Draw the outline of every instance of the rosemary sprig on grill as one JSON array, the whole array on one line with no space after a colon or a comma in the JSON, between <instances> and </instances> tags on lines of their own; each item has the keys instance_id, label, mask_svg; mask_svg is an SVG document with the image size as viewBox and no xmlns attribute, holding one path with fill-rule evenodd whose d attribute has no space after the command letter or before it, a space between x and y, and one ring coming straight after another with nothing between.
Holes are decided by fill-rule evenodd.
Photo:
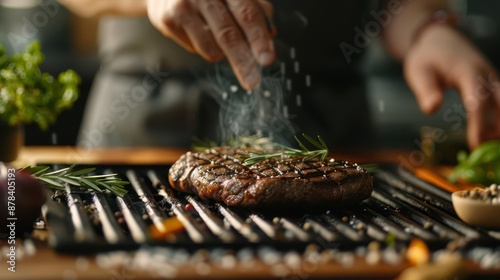
<instances>
[{"instance_id":1,"label":"rosemary sprig on grill","mask_svg":"<svg viewBox=\"0 0 500 280\"><path fill-rule=\"evenodd\" d=\"M91 173L95 171L95 168L88 168L77 170L73 170L76 165L71 165L71 166L53 171L47 166L29 166L21 169L28 171L31 175L44 183L49 188L59 190L65 190L65 184L84 188L98 192L110 191L117 196L122 197L128 192L124 187L126 185L130 183L122 180L115 174L111 174L91 175Z\"/></svg>"},{"instance_id":2,"label":"rosemary sprig on grill","mask_svg":"<svg viewBox=\"0 0 500 280\"><path fill-rule=\"evenodd\" d=\"M268 152L265 150L255 150L251 151L250 155L242 160L245 165L252 165L261 161L273 158L289 158L302 157L302 161L307 161L312 159L318 157L322 160L324 160L328 154L329 150L324 141L319 135L317 140L303 133L303 137L312 145L318 149L314 150L311 150L307 148L305 144L300 141L296 135L295 138L300 148L300 149L293 148L278 144L275 144L282 149L281 150Z\"/></svg>"},{"instance_id":3,"label":"rosemary sprig on grill","mask_svg":"<svg viewBox=\"0 0 500 280\"><path fill-rule=\"evenodd\" d=\"M246 149L271 150L276 150L284 146L274 142L268 137L264 137L257 135L249 135L245 134L237 137L231 137L224 143L219 144L212 140L208 139L204 139L194 138L193 141L192 149L196 151L203 151L208 150L215 147L222 146L227 146Z\"/></svg>"},{"instance_id":4,"label":"rosemary sprig on grill","mask_svg":"<svg viewBox=\"0 0 500 280\"><path fill-rule=\"evenodd\" d=\"M302 157L302 161L307 161L317 157L324 161L329 151L323 139L319 135L317 140L305 134L301 135L317 149L311 150L307 148L305 144L300 141L296 135L294 137L298 144L300 149L290 147L274 142L270 138L257 135L245 135L235 138L230 138L224 146L227 146L246 149L250 150L250 155L245 157L240 158L245 165L249 166L262 161L273 158L289 158ZM196 150L206 150L217 146L214 141L196 139L196 144L192 147Z\"/></svg>"}]
</instances>

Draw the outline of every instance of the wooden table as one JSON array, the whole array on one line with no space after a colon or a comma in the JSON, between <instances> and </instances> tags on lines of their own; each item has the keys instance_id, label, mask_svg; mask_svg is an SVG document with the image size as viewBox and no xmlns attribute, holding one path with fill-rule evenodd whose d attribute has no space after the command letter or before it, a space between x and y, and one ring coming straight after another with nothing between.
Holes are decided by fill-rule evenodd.
<instances>
[{"instance_id":1,"label":"wooden table","mask_svg":"<svg viewBox=\"0 0 500 280\"><path fill-rule=\"evenodd\" d=\"M64 255L54 252L46 243L43 232L38 232L35 242L36 253L18 258L16 264L16 272L12 273L7 270L5 251L1 252L0 279L151 279L156 277L144 271L138 270L130 270L126 265L112 269L107 269L97 265L94 255ZM366 263L364 259L355 258L353 265L343 265L337 262L332 262L320 264L309 264L302 260L300 266L281 275L276 271L279 267L269 266L258 260L250 265L238 262L230 268L216 264L209 264L209 274L204 278L221 279L243 278L247 279L268 278L295 279L337 279L356 278L379 279L394 279L399 273L410 266L407 262L393 265L378 263L374 265ZM180 149L152 148L135 148L85 149L77 149L73 147L25 147L14 165L19 166L38 163L85 164L168 164L173 162L186 150ZM403 164L402 161L409 158L411 151L363 151L359 150L337 155L334 157L362 163L374 163L389 162ZM171 276L177 279L187 279L200 278L200 272L192 265L185 265L178 268L177 273ZM476 275L500 275L500 270L480 270L476 264L466 261L463 266L467 271L472 272ZM0 248L6 250L7 245L5 240L0 240Z\"/></svg>"}]
</instances>

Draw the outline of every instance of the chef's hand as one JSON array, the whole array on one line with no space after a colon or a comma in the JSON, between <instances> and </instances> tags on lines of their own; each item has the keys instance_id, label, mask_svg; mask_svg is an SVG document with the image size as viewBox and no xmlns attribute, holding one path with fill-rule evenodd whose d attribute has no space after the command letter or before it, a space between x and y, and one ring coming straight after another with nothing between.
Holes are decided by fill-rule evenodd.
<instances>
[{"instance_id":1,"label":"chef's hand","mask_svg":"<svg viewBox=\"0 0 500 280\"><path fill-rule=\"evenodd\" d=\"M496 70L464 36L450 26L440 25L433 25L422 32L404 60L404 69L406 80L416 96L419 106L424 113L431 114L438 110L442 103L445 90L451 88L457 89L461 97L467 118L467 138L469 147L474 148L484 141L500 138L500 85Z\"/></svg>"},{"instance_id":2,"label":"chef's hand","mask_svg":"<svg viewBox=\"0 0 500 280\"><path fill-rule=\"evenodd\" d=\"M154 26L164 35L174 40L187 50L198 54L208 61L215 62L227 58L241 85L246 89L253 89L260 83L261 77L259 66L265 66L271 64L275 58L274 46L272 39L274 35L274 29L269 27L268 21L272 19L273 7L267 0L147 0L148 17Z\"/></svg>"}]
</instances>

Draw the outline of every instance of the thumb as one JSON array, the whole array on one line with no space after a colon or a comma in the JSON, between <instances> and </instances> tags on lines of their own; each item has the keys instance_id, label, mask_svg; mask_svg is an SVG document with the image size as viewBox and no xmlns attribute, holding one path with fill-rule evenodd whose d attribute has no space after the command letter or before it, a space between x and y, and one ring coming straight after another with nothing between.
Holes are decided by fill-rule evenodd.
<instances>
[{"instance_id":1,"label":"thumb","mask_svg":"<svg viewBox=\"0 0 500 280\"><path fill-rule=\"evenodd\" d=\"M414 93L420 108L423 113L427 114L431 114L437 111L441 106L443 102L443 86L439 79L439 75L435 70L422 68L421 69L415 68L405 68L405 77L408 84L410 88Z\"/></svg>"}]
</instances>

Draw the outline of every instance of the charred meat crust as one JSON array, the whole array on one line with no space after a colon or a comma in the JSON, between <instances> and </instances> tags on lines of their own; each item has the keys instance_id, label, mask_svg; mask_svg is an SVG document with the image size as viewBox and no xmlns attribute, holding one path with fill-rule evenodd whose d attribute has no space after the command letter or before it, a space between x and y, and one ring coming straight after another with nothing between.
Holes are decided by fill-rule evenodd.
<instances>
[{"instance_id":1,"label":"charred meat crust","mask_svg":"<svg viewBox=\"0 0 500 280\"><path fill-rule=\"evenodd\" d=\"M269 159L250 166L243 165L239 158L249 154L246 150L227 148L219 148L204 152L189 152L183 155L169 170L169 180L172 187L177 190L197 195L203 199L209 199L224 203L229 206L250 207L263 207L270 206L274 207L298 205L312 207L334 207L357 203L369 197L373 190L373 180L371 175L357 165L328 158L324 160L314 159L303 162L301 158L279 159Z\"/></svg>"}]
</instances>

